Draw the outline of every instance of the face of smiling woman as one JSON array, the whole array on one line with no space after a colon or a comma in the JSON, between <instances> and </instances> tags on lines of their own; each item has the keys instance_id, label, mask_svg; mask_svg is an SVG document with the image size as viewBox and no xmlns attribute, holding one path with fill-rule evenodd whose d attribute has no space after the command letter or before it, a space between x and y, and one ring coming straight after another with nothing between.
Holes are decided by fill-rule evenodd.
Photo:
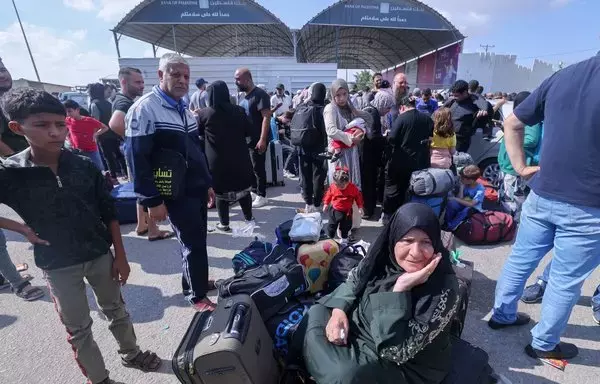
<instances>
[{"instance_id":1,"label":"face of smiling woman","mask_svg":"<svg viewBox=\"0 0 600 384\"><path fill-rule=\"evenodd\" d=\"M416 272L424 268L433 259L434 253L434 249L431 240L425 232L419 229L413 228L394 246L394 252L395 260L402 269L408 273Z\"/></svg>"}]
</instances>

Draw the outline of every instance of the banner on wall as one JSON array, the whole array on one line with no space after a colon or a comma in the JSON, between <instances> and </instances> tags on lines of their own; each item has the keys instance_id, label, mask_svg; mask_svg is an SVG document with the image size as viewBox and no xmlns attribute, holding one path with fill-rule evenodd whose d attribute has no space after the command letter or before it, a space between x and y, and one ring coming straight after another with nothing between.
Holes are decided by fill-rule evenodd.
<instances>
[{"instance_id":1,"label":"banner on wall","mask_svg":"<svg viewBox=\"0 0 600 384\"><path fill-rule=\"evenodd\" d=\"M417 84L420 86L425 86L429 87L434 84L436 56L435 53L428 55L423 57L418 60L418 65Z\"/></svg>"},{"instance_id":2,"label":"banner on wall","mask_svg":"<svg viewBox=\"0 0 600 384\"><path fill-rule=\"evenodd\" d=\"M461 43L459 43L443 49L437 52L437 55L435 69L435 84L446 87L451 85L455 82L457 77L458 61L461 50Z\"/></svg>"}]
</instances>

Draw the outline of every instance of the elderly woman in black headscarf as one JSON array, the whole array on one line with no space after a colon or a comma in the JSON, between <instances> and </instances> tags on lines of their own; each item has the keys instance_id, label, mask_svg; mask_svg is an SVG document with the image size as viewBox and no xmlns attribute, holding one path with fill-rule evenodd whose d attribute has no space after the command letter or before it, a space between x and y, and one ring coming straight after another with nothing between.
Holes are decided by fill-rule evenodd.
<instances>
[{"instance_id":1,"label":"elderly woman in black headscarf","mask_svg":"<svg viewBox=\"0 0 600 384\"><path fill-rule=\"evenodd\" d=\"M329 384L373 383L416 384L439 384L450 371L450 324L458 305L458 283L450 261L449 253L443 246L438 218L430 208L422 204L409 203L400 208L372 246L367 255L351 273L347 281L309 310L305 325L303 353L308 371L318 383Z\"/></svg>"},{"instance_id":2,"label":"elderly woman in black headscarf","mask_svg":"<svg viewBox=\"0 0 600 384\"><path fill-rule=\"evenodd\" d=\"M239 201L246 221L252 221L252 201L250 193L252 181L254 176L250 158L247 148L247 139L250 135L252 128L243 108L232 104L226 83L222 81L216 81L207 88L207 108L201 110L198 115L199 131L204 133L205 141L205 151L209 168L212 174L219 220L218 229L226 232L230 231L229 222L229 204Z\"/></svg>"}]
</instances>

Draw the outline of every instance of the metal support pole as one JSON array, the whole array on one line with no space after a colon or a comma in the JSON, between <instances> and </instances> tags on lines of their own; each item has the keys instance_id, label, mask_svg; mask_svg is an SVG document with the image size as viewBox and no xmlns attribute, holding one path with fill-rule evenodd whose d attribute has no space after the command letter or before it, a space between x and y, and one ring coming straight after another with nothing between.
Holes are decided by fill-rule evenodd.
<instances>
[{"instance_id":1,"label":"metal support pole","mask_svg":"<svg viewBox=\"0 0 600 384\"><path fill-rule=\"evenodd\" d=\"M297 54L297 42L298 44L297 37L297 31L295 30L293 31L292 32L293 44L294 56L296 60L297 61L298 61Z\"/></svg>"},{"instance_id":2,"label":"metal support pole","mask_svg":"<svg viewBox=\"0 0 600 384\"><path fill-rule=\"evenodd\" d=\"M154 58L158 57L156 56L157 50L157 48L155 44L152 44L153 56Z\"/></svg>"},{"instance_id":3,"label":"metal support pole","mask_svg":"<svg viewBox=\"0 0 600 384\"><path fill-rule=\"evenodd\" d=\"M41 82L39 74L33 57L32 52L21 21L20 16L19 14L14 0L12 0L13 6L20 26L26 45L33 66L37 79L38 82Z\"/></svg>"},{"instance_id":4,"label":"metal support pole","mask_svg":"<svg viewBox=\"0 0 600 384\"><path fill-rule=\"evenodd\" d=\"M339 67L339 42L340 28L338 25L336 28L336 39L335 43L336 47L336 63Z\"/></svg>"},{"instance_id":5,"label":"metal support pole","mask_svg":"<svg viewBox=\"0 0 600 384\"><path fill-rule=\"evenodd\" d=\"M179 52L177 51L176 34L176 29L175 25L172 25L172 34L173 38L174 50L175 52Z\"/></svg>"},{"instance_id":6,"label":"metal support pole","mask_svg":"<svg viewBox=\"0 0 600 384\"><path fill-rule=\"evenodd\" d=\"M118 58L120 59L121 57L119 43L120 38L118 37L116 32L114 30L113 33L113 38L114 36L115 45L117 52Z\"/></svg>"}]
</instances>

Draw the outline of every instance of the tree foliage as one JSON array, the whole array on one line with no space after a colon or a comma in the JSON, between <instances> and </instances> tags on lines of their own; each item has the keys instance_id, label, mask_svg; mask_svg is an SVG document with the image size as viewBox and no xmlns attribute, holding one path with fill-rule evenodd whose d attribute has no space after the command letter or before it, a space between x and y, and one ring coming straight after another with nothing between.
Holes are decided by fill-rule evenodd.
<instances>
[{"instance_id":1,"label":"tree foliage","mask_svg":"<svg viewBox=\"0 0 600 384\"><path fill-rule=\"evenodd\" d=\"M371 87L372 83L372 74L369 70L364 70L355 74L356 86L358 90L362 90L367 87Z\"/></svg>"}]
</instances>

